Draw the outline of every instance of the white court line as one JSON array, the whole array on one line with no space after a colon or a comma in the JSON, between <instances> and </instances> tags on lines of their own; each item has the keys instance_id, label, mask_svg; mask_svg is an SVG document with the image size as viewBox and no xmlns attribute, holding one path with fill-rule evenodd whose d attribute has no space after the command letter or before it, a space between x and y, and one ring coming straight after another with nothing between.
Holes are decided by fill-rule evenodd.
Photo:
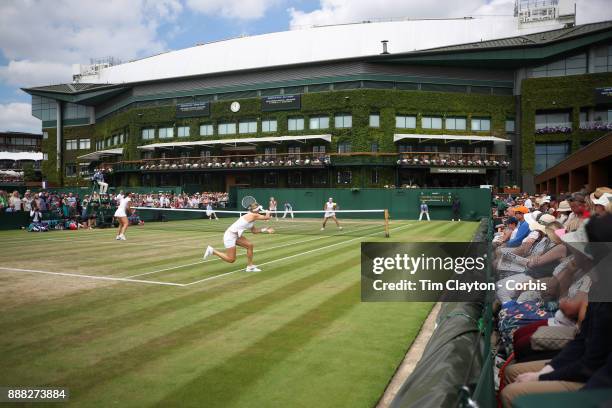
<instances>
[{"instance_id":1,"label":"white court line","mask_svg":"<svg viewBox=\"0 0 612 408\"><path fill-rule=\"evenodd\" d=\"M25 273L34 273L55 275L84 278L100 280L117 281L139 283L173 286L177 286L181 287L186 286L185 284L166 282L143 280L138 280L126 278L117 278L105 276L97 276L77 274L61 272L54 272L37 270L27 269L12 268L4 267L0 267L0 270L4 270L9 271Z\"/></svg>"},{"instance_id":2,"label":"white court line","mask_svg":"<svg viewBox=\"0 0 612 408\"><path fill-rule=\"evenodd\" d=\"M203 260L191 263L162 269L149 272L142 273L125 277L128 279L172 270L179 269L185 267L192 266L209 262L216 261L221 261L220 257L215 259ZM319 236L305 240L297 241L284 244L260 250L255 250L254 253L258 253L265 252L276 249L299 244L321 239L333 237L341 236L341 232L324 237ZM370 226L358 230L368 229L374 226Z\"/></svg>"},{"instance_id":3,"label":"white court line","mask_svg":"<svg viewBox=\"0 0 612 408\"><path fill-rule=\"evenodd\" d=\"M380 233L378 230L377 232L358 237L323 247L316 248L312 250L307 251L270 261L259 264L260 265L265 265L270 264L297 257L311 253L331 248L336 246L341 245L368 237ZM241 268L236 270L229 272L213 276L196 281L185 284L183 285L187 286L219 278L220 277L225 276L239 272L244 270L246 268ZM415 224L408 224L408 225L397 227L390 230L392 231L408 227Z\"/></svg>"}]
</instances>

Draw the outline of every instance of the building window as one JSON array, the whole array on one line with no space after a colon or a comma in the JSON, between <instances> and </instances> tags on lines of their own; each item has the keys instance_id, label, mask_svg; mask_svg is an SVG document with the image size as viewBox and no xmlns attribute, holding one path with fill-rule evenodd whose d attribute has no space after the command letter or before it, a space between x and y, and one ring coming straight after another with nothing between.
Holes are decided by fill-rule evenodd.
<instances>
[{"instance_id":1,"label":"building window","mask_svg":"<svg viewBox=\"0 0 612 408\"><path fill-rule=\"evenodd\" d=\"M475 147L474 149L474 153L477 154L483 154L483 155L487 154L487 147Z\"/></svg>"},{"instance_id":2,"label":"building window","mask_svg":"<svg viewBox=\"0 0 612 408\"><path fill-rule=\"evenodd\" d=\"M450 146L449 151L451 153L458 154L462 154L463 152L463 147L461 146Z\"/></svg>"},{"instance_id":3,"label":"building window","mask_svg":"<svg viewBox=\"0 0 612 408\"><path fill-rule=\"evenodd\" d=\"M80 139L79 142L79 149L82 150L86 150L90 149L90 139Z\"/></svg>"},{"instance_id":4,"label":"building window","mask_svg":"<svg viewBox=\"0 0 612 408\"><path fill-rule=\"evenodd\" d=\"M327 178L327 174L324 172L314 172L312 176L312 183L316 185L323 185L327 184L328 179Z\"/></svg>"},{"instance_id":5,"label":"building window","mask_svg":"<svg viewBox=\"0 0 612 408\"><path fill-rule=\"evenodd\" d=\"M399 145L398 149L400 153L406 153L414 151L411 145L400 144L402 145Z\"/></svg>"},{"instance_id":6,"label":"building window","mask_svg":"<svg viewBox=\"0 0 612 408\"><path fill-rule=\"evenodd\" d=\"M377 142L372 142L370 148L371 146L371 152L373 153L377 153L379 150L379 146Z\"/></svg>"},{"instance_id":7,"label":"building window","mask_svg":"<svg viewBox=\"0 0 612 408\"><path fill-rule=\"evenodd\" d=\"M438 152L438 146L436 145L427 145L423 146L419 149L425 152L431 152L433 153Z\"/></svg>"},{"instance_id":8,"label":"building window","mask_svg":"<svg viewBox=\"0 0 612 408\"><path fill-rule=\"evenodd\" d=\"M511 118L512 119L506 119L505 124L505 131L508 133L514 133L515 131L515 119Z\"/></svg>"},{"instance_id":9,"label":"building window","mask_svg":"<svg viewBox=\"0 0 612 408\"><path fill-rule=\"evenodd\" d=\"M302 173L300 172L293 172L289 173L289 184L296 185L301 185L302 183Z\"/></svg>"},{"instance_id":10,"label":"building window","mask_svg":"<svg viewBox=\"0 0 612 408\"><path fill-rule=\"evenodd\" d=\"M337 176L337 180L338 184L350 184L352 181L352 172L350 171L338 171Z\"/></svg>"},{"instance_id":11,"label":"building window","mask_svg":"<svg viewBox=\"0 0 612 408\"><path fill-rule=\"evenodd\" d=\"M207 150L205 150L200 152L200 156L201 158L205 158L207 159L211 157L211 151Z\"/></svg>"},{"instance_id":12,"label":"building window","mask_svg":"<svg viewBox=\"0 0 612 408\"><path fill-rule=\"evenodd\" d=\"M80 119L89 118L87 107L83 105L79 105L71 103L66 103L63 110L63 119Z\"/></svg>"},{"instance_id":13,"label":"building window","mask_svg":"<svg viewBox=\"0 0 612 408\"><path fill-rule=\"evenodd\" d=\"M535 118L535 130L546 133L549 132L564 132L571 131L571 125L570 112L544 112L536 113Z\"/></svg>"},{"instance_id":14,"label":"building window","mask_svg":"<svg viewBox=\"0 0 612 408\"><path fill-rule=\"evenodd\" d=\"M569 153L569 143L536 143L535 150L535 173L538 174L555 165L567 157Z\"/></svg>"},{"instance_id":15,"label":"building window","mask_svg":"<svg viewBox=\"0 0 612 408\"><path fill-rule=\"evenodd\" d=\"M67 140L66 143L66 150L77 150L78 148L78 144L77 146L78 141L75 139L73 140Z\"/></svg>"},{"instance_id":16,"label":"building window","mask_svg":"<svg viewBox=\"0 0 612 408\"><path fill-rule=\"evenodd\" d=\"M304 118L300 117L291 117L293 118L288 118L288 130L291 131L297 131L304 130Z\"/></svg>"},{"instance_id":17,"label":"building window","mask_svg":"<svg viewBox=\"0 0 612 408\"><path fill-rule=\"evenodd\" d=\"M351 128L352 126L352 115L346 114L339 114L335 116L335 128Z\"/></svg>"},{"instance_id":18,"label":"building window","mask_svg":"<svg viewBox=\"0 0 612 408\"><path fill-rule=\"evenodd\" d=\"M48 153L43 153L43 161L47 161L48 159Z\"/></svg>"},{"instance_id":19,"label":"building window","mask_svg":"<svg viewBox=\"0 0 612 408\"><path fill-rule=\"evenodd\" d=\"M55 100L34 95L32 97L32 115L43 121L57 121L57 104Z\"/></svg>"},{"instance_id":20,"label":"building window","mask_svg":"<svg viewBox=\"0 0 612 408\"><path fill-rule=\"evenodd\" d=\"M311 129L325 129L329 128L329 117L327 116L315 116L310 118L310 122L309 127Z\"/></svg>"},{"instance_id":21,"label":"building window","mask_svg":"<svg viewBox=\"0 0 612 408\"><path fill-rule=\"evenodd\" d=\"M555 61L548 64L533 68L528 71L528 77L551 77L572 75L583 74L587 72L587 60L586 53L585 53Z\"/></svg>"},{"instance_id":22,"label":"building window","mask_svg":"<svg viewBox=\"0 0 612 408\"><path fill-rule=\"evenodd\" d=\"M295 147L288 147L288 154L292 157L296 159L300 158L301 148L298 146Z\"/></svg>"},{"instance_id":23,"label":"building window","mask_svg":"<svg viewBox=\"0 0 612 408\"><path fill-rule=\"evenodd\" d=\"M449 130L466 130L466 118L464 117L447 117L445 120L445 128Z\"/></svg>"},{"instance_id":24,"label":"building window","mask_svg":"<svg viewBox=\"0 0 612 408\"><path fill-rule=\"evenodd\" d=\"M264 119L266 120L262 120L262 132L276 132L277 130L277 120L275 119Z\"/></svg>"},{"instance_id":25,"label":"building window","mask_svg":"<svg viewBox=\"0 0 612 408\"><path fill-rule=\"evenodd\" d=\"M377 169L372 169L371 174L371 184L378 184L379 182L379 170Z\"/></svg>"},{"instance_id":26,"label":"building window","mask_svg":"<svg viewBox=\"0 0 612 408\"><path fill-rule=\"evenodd\" d=\"M48 132L44 131L46 132L43 132L43 139L48 139L49 135L48 136Z\"/></svg>"},{"instance_id":27,"label":"building window","mask_svg":"<svg viewBox=\"0 0 612 408\"><path fill-rule=\"evenodd\" d=\"M350 142L342 142L338 143L338 153L351 153L352 147Z\"/></svg>"},{"instance_id":28,"label":"building window","mask_svg":"<svg viewBox=\"0 0 612 408\"><path fill-rule=\"evenodd\" d=\"M235 134L236 132L236 124L234 123L219 123L218 127L218 131L219 135Z\"/></svg>"},{"instance_id":29,"label":"building window","mask_svg":"<svg viewBox=\"0 0 612 408\"><path fill-rule=\"evenodd\" d=\"M379 128L380 126L380 115L377 113L373 114L370 114L369 117L369 127L375 128Z\"/></svg>"},{"instance_id":30,"label":"building window","mask_svg":"<svg viewBox=\"0 0 612 408\"><path fill-rule=\"evenodd\" d=\"M489 131L490 129L490 119L488 118L473 118L471 121L471 130L474 131Z\"/></svg>"},{"instance_id":31,"label":"building window","mask_svg":"<svg viewBox=\"0 0 612 408\"><path fill-rule=\"evenodd\" d=\"M256 133L257 131L257 122L255 121L240 121L239 124L239 133L242 134Z\"/></svg>"},{"instance_id":32,"label":"building window","mask_svg":"<svg viewBox=\"0 0 612 408\"><path fill-rule=\"evenodd\" d=\"M142 138L142 140L153 140L155 137L155 129L151 128L146 128L141 130Z\"/></svg>"},{"instance_id":33,"label":"building window","mask_svg":"<svg viewBox=\"0 0 612 408\"><path fill-rule=\"evenodd\" d=\"M190 127L188 126L181 126L177 128L177 136L180 137L189 137L190 135Z\"/></svg>"},{"instance_id":34,"label":"building window","mask_svg":"<svg viewBox=\"0 0 612 408\"><path fill-rule=\"evenodd\" d=\"M416 128L416 116L396 116L396 128L405 129L412 129Z\"/></svg>"},{"instance_id":35,"label":"building window","mask_svg":"<svg viewBox=\"0 0 612 408\"><path fill-rule=\"evenodd\" d=\"M277 173L271 172L270 173L266 173L264 176L264 184L269 185L274 185L278 184L278 177Z\"/></svg>"},{"instance_id":36,"label":"building window","mask_svg":"<svg viewBox=\"0 0 612 408\"><path fill-rule=\"evenodd\" d=\"M265 147L264 152L264 160L269 161L269 160L273 160L277 157L276 156L277 151L275 147Z\"/></svg>"},{"instance_id":37,"label":"building window","mask_svg":"<svg viewBox=\"0 0 612 408\"><path fill-rule=\"evenodd\" d=\"M118 143L119 145L119 135L114 135L112 138L113 142L113 146L117 145Z\"/></svg>"},{"instance_id":38,"label":"building window","mask_svg":"<svg viewBox=\"0 0 612 408\"><path fill-rule=\"evenodd\" d=\"M597 72L612 72L612 45L603 45L595 49L595 55L594 70L597 74Z\"/></svg>"},{"instance_id":39,"label":"building window","mask_svg":"<svg viewBox=\"0 0 612 408\"><path fill-rule=\"evenodd\" d=\"M74 164L66 164L65 169L65 175L68 177L76 177L77 170L77 166Z\"/></svg>"},{"instance_id":40,"label":"building window","mask_svg":"<svg viewBox=\"0 0 612 408\"><path fill-rule=\"evenodd\" d=\"M204 124L200 126L200 136L210 136L214 135L214 131L213 126L212 124Z\"/></svg>"},{"instance_id":41,"label":"building window","mask_svg":"<svg viewBox=\"0 0 612 408\"><path fill-rule=\"evenodd\" d=\"M322 159L324 157L326 150L326 146L322 145L318 146L313 146L313 148L312 152L314 157Z\"/></svg>"},{"instance_id":42,"label":"building window","mask_svg":"<svg viewBox=\"0 0 612 408\"><path fill-rule=\"evenodd\" d=\"M159 138L162 139L169 138L173 138L174 136L174 128L172 127L167 127L165 128L160 128L158 134L159 132Z\"/></svg>"},{"instance_id":43,"label":"building window","mask_svg":"<svg viewBox=\"0 0 612 408\"><path fill-rule=\"evenodd\" d=\"M425 129L442 129L442 119L439 117L431 117L426 116L422 117L422 128Z\"/></svg>"}]
</instances>

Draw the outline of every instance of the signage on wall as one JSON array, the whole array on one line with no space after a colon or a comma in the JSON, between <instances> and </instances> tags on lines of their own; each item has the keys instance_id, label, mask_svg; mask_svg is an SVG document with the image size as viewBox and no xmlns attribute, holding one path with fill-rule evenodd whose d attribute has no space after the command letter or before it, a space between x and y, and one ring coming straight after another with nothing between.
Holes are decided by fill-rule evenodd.
<instances>
[{"instance_id":1,"label":"signage on wall","mask_svg":"<svg viewBox=\"0 0 612 408\"><path fill-rule=\"evenodd\" d=\"M262 105L262 111L269 111L292 110L297 110L301 109L301 95L277 95L275 96L269 96L263 97L261 101Z\"/></svg>"},{"instance_id":2,"label":"signage on wall","mask_svg":"<svg viewBox=\"0 0 612 408\"><path fill-rule=\"evenodd\" d=\"M177 104L176 107L176 117L179 118L195 117L200 116L208 116L210 113L210 102L195 102L191 103Z\"/></svg>"},{"instance_id":3,"label":"signage on wall","mask_svg":"<svg viewBox=\"0 0 612 408\"><path fill-rule=\"evenodd\" d=\"M445 174L486 174L486 169L482 168L464 168L442 167L430 167L430 173Z\"/></svg>"},{"instance_id":4,"label":"signage on wall","mask_svg":"<svg viewBox=\"0 0 612 408\"><path fill-rule=\"evenodd\" d=\"M445 206L452 205L453 200L453 196L451 192L441 192L423 191L419 193L419 202L423 202L429 205L434 205Z\"/></svg>"},{"instance_id":5,"label":"signage on wall","mask_svg":"<svg viewBox=\"0 0 612 408\"><path fill-rule=\"evenodd\" d=\"M612 87L605 87L603 88L595 88L595 103L612 103Z\"/></svg>"}]
</instances>

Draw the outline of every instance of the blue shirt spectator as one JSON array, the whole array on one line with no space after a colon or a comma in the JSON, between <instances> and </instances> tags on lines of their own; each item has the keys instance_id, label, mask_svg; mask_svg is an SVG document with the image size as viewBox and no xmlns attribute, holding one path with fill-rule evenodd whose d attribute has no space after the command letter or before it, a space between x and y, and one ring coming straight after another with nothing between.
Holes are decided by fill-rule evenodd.
<instances>
[{"instance_id":1,"label":"blue shirt spectator","mask_svg":"<svg viewBox=\"0 0 612 408\"><path fill-rule=\"evenodd\" d=\"M522 242L529 234L531 232L528 223L524 219L525 214L529 213L528 209L523 206L519 206L514 208L515 216L519 222L517 228L517 232L514 238L508 241L506 245L508 247L516 247L520 246Z\"/></svg>"}]
</instances>

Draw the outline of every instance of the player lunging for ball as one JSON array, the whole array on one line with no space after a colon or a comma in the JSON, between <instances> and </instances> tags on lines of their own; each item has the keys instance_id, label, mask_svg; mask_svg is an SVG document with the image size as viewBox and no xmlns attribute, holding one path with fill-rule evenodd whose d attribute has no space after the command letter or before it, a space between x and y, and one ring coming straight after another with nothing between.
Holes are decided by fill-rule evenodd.
<instances>
[{"instance_id":1,"label":"player lunging for ball","mask_svg":"<svg viewBox=\"0 0 612 408\"><path fill-rule=\"evenodd\" d=\"M325 203L323 208L325 212L324 217L324 218L321 230L324 230L327 222L329 218L333 219L339 229L341 230L344 229L340 225L335 215L335 211L337 207L336 203L333 202L333 198L330 197L326 203Z\"/></svg>"},{"instance_id":2,"label":"player lunging for ball","mask_svg":"<svg viewBox=\"0 0 612 408\"><path fill-rule=\"evenodd\" d=\"M246 230L250 230L253 234L264 233L274 233L274 228L256 228L253 223L258 220L270 220L270 213L266 211L265 215L259 213L261 206L255 202L249 205L249 212L243 215L228 228L224 233L223 240L226 251L222 252L215 249L209 245L204 254L204 259L214 254L223 260L229 263L233 263L236 259L236 245L240 246L246 249L247 253L247 263L246 272L258 272L262 271L257 266L253 264L253 255L254 245L242 235Z\"/></svg>"}]
</instances>

